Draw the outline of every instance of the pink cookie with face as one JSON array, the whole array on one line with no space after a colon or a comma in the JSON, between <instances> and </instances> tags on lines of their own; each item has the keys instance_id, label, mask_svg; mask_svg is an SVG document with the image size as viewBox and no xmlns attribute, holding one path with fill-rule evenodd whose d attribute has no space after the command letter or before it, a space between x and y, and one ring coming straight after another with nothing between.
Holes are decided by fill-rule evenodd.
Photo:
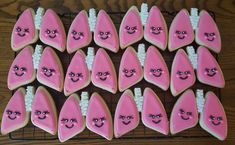
<instances>
[{"instance_id":1,"label":"pink cookie with face","mask_svg":"<svg viewBox=\"0 0 235 145\"><path fill-rule=\"evenodd\" d=\"M136 6L132 6L127 12L124 17L121 23L121 25L119 31L120 43L120 47L123 49L130 45L135 43L142 39L143 35L143 28L142 26L139 12Z\"/></svg>"},{"instance_id":2,"label":"pink cookie with face","mask_svg":"<svg viewBox=\"0 0 235 145\"><path fill-rule=\"evenodd\" d=\"M8 73L8 87L11 91L12 90L20 86L33 82L36 77L36 72L33 66L33 61L32 57L33 53L33 49L31 46L27 46L22 50L20 52L16 57L13 62Z\"/></svg>"},{"instance_id":3,"label":"pink cookie with face","mask_svg":"<svg viewBox=\"0 0 235 145\"><path fill-rule=\"evenodd\" d=\"M117 53L119 49L119 42L118 35L116 29L116 28L113 23L111 18L109 16L104 10L100 10L97 17L96 25L94 33L94 40L96 44L102 47L106 48L111 51Z\"/></svg>"},{"instance_id":4,"label":"pink cookie with face","mask_svg":"<svg viewBox=\"0 0 235 145\"><path fill-rule=\"evenodd\" d=\"M115 113L114 124L114 133L116 138L118 138L129 132L137 127L139 123L139 113L132 93L130 90L126 90L122 95L119 100L117 106Z\"/></svg>"},{"instance_id":5,"label":"pink cookie with face","mask_svg":"<svg viewBox=\"0 0 235 145\"><path fill-rule=\"evenodd\" d=\"M86 118L86 125L88 129L97 134L107 139L108 140L112 140L113 136L113 129L112 118L109 110L106 104L102 98L98 93L93 93L90 99L87 111Z\"/></svg>"},{"instance_id":6,"label":"pink cookie with face","mask_svg":"<svg viewBox=\"0 0 235 145\"><path fill-rule=\"evenodd\" d=\"M27 45L31 44L37 41L38 37L38 33L35 28L34 20L34 16L35 14L33 9L29 8L25 10L24 9L23 13L22 13L14 26L11 37L11 46L14 51L17 51L21 49Z\"/></svg>"},{"instance_id":7,"label":"pink cookie with face","mask_svg":"<svg viewBox=\"0 0 235 145\"><path fill-rule=\"evenodd\" d=\"M66 42L66 36L65 32L64 27L60 19L56 13L51 9L47 9L43 17L42 18L42 22L40 28L40 40L44 43L48 45L52 46L62 52L65 50Z\"/></svg>"},{"instance_id":8,"label":"pink cookie with face","mask_svg":"<svg viewBox=\"0 0 235 145\"><path fill-rule=\"evenodd\" d=\"M156 46L162 50L165 50L167 45L167 39L168 31L166 23L164 17L163 17L161 12L158 8L157 6L153 6L150 10L149 15L147 19L144 31L144 38L149 42Z\"/></svg>"},{"instance_id":9,"label":"pink cookie with face","mask_svg":"<svg viewBox=\"0 0 235 145\"><path fill-rule=\"evenodd\" d=\"M68 35L67 38L67 49L68 53L72 53L81 48L86 46L90 44L92 37L92 35L89 27L87 13L85 10L81 10L83 11L80 11L73 21L69 29Z\"/></svg>"},{"instance_id":10,"label":"pink cookie with face","mask_svg":"<svg viewBox=\"0 0 235 145\"><path fill-rule=\"evenodd\" d=\"M196 99L193 91L191 90L187 90L187 91L183 93L177 101L172 111L170 121L170 128L171 134L175 134L190 128L195 127L198 122L198 116Z\"/></svg>"}]
</instances>

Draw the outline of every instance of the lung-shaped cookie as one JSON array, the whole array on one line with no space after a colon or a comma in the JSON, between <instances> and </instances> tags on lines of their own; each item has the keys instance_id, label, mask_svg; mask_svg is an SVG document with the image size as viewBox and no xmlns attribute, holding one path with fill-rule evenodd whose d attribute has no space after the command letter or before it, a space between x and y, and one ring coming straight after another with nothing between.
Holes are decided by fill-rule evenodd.
<instances>
[{"instance_id":1,"label":"lung-shaped cookie","mask_svg":"<svg viewBox=\"0 0 235 145\"><path fill-rule=\"evenodd\" d=\"M104 49L100 48L97 52L95 56L93 64L92 69L91 79L93 84L98 87L108 91L115 94L117 90L117 78L115 69L113 64L112 61L107 53Z\"/></svg>"},{"instance_id":2,"label":"lung-shaped cookie","mask_svg":"<svg viewBox=\"0 0 235 145\"><path fill-rule=\"evenodd\" d=\"M206 94L204 106L201 114L200 115L200 120L199 122L201 127L208 132L220 140L224 140L227 136L227 118L223 107L217 96L212 92L207 92Z\"/></svg>"},{"instance_id":3,"label":"lung-shaped cookie","mask_svg":"<svg viewBox=\"0 0 235 145\"><path fill-rule=\"evenodd\" d=\"M118 52L119 48L119 41L117 31L111 19L107 13L103 10L100 10L98 14L95 28L94 35L94 40L96 44L113 52Z\"/></svg>"},{"instance_id":4,"label":"lung-shaped cookie","mask_svg":"<svg viewBox=\"0 0 235 145\"><path fill-rule=\"evenodd\" d=\"M122 95L119 100L115 111L114 126L114 133L116 138L118 138L129 132L137 127L139 123L139 113L134 99L133 94L130 90L126 90Z\"/></svg>"},{"instance_id":5,"label":"lung-shaped cookie","mask_svg":"<svg viewBox=\"0 0 235 145\"><path fill-rule=\"evenodd\" d=\"M167 45L167 39L168 31L166 23L164 18L161 12L158 8L157 6L153 6L150 10L149 15L147 19L146 24L144 30L144 36L145 40L151 43L156 46L162 50L165 50Z\"/></svg>"},{"instance_id":6,"label":"lung-shaped cookie","mask_svg":"<svg viewBox=\"0 0 235 145\"><path fill-rule=\"evenodd\" d=\"M35 80L36 74L36 72L33 66L33 58L32 60L33 49L31 46L27 46L22 50L20 52L16 57L11 65L11 66L8 73L8 87L11 91L12 90L20 86L30 83Z\"/></svg>"},{"instance_id":7,"label":"lung-shaped cookie","mask_svg":"<svg viewBox=\"0 0 235 145\"><path fill-rule=\"evenodd\" d=\"M143 28L142 26L139 12L136 6L132 6L127 12L124 17L122 21L120 26L119 31L120 47L123 49L132 44L133 44L138 41L142 39L143 35Z\"/></svg>"},{"instance_id":8,"label":"lung-shaped cookie","mask_svg":"<svg viewBox=\"0 0 235 145\"><path fill-rule=\"evenodd\" d=\"M89 45L92 39L92 35L89 27L87 14L85 10L83 10L79 12L73 21L69 29L69 30L67 38L67 51L68 53L72 53L79 49L88 45Z\"/></svg>"},{"instance_id":9,"label":"lung-shaped cookie","mask_svg":"<svg viewBox=\"0 0 235 145\"><path fill-rule=\"evenodd\" d=\"M80 50L78 50L73 57L68 67L67 72L65 77L64 88L64 94L67 96L89 85L90 81L90 73L87 66L85 58L85 54Z\"/></svg>"},{"instance_id":10,"label":"lung-shaped cookie","mask_svg":"<svg viewBox=\"0 0 235 145\"><path fill-rule=\"evenodd\" d=\"M175 17L170 27L169 33L169 37L168 46L169 51L173 51L179 48L187 45L192 43L194 39L194 34L192 26L190 20L188 11L186 9L182 9Z\"/></svg>"},{"instance_id":11,"label":"lung-shaped cookie","mask_svg":"<svg viewBox=\"0 0 235 145\"><path fill-rule=\"evenodd\" d=\"M18 19L14 26L13 31L12 29L11 42L11 46L14 51L17 51L28 45L33 43L37 41L38 37L38 33L35 28L34 20L34 16L35 14L33 9L29 8L23 11L23 12Z\"/></svg>"},{"instance_id":12,"label":"lung-shaped cookie","mask_svg":"<svg viewBox=\"0 0 235 145\"><path fill-rule=\"evenodd\" d=\"M173 96L176 96L181 93L185 90L190 87L194 84L196 79L195 80L195 75L194 70L190 61L187 55L183 49L179 49L177 52L173 61L171 72L171 91Z\"/></svg>"},{"instance_id":13,"label":"lung-shaped cookie","mask_svg":"<svg viewBox=\"0 0 235 145\"><path fill-rule=\"evenodd\" d=\"M62 52L65 50L66 42L66 36L65 32L64 27L60 19L56 13L51 9L47 9L43 17L42 16L42 20L40 28L40 33L39 35L42 42L55 48Z\"/></svg>"},{"instance_id":14,"label":"lung-shaped cookie","mask_svg":"<svg viewBox=\"0 0 235 145\"><path fill-rule=\"evenodd\" d=\"M37 80L41 83L54 89L58 91L61 91L63 87L63 81L64 77L63 70L61 63L58 57L52 48L48 47L46 47L43 52L41 56L40 61L37 72Z\"/></svg>"},{"instance_id":15,"label":"lung-shaped cookie","mask_svg":"<svg viewBox=\"0 0 235 145\"><path fill-rule=\"evenodd\" d=\"M64 142L69 139L73 137L81 132L85 129L85 121L80 108L79 102L80 102L79 98L76 94L72 94L66 101L63 106L60 112L58 123L58 137L61 142Z\"/></svg>"},{"instance_id":16,"label":"lung-shaped cookie","mask_svg":"<svg viewBox=\"0 0 235 145\"><path fill-rule=\"evenodd\" d=\"M192 90L188 90L182 94L177 101L174 106L171 114L170 121L170 130L171 134L175 134L190 128L195 127L198 122L198 118L197 105L195 95L193 91Z\"/></svg>"},{"instance_id":17,"label":"lung-shaped cookie","mask_svg":"<svg viewBox=\"0 0 235 145\"><path fill-rule=\"evenodd\" d=\"M167 135L169 132L169 123L166 112L163 105L161 101L158 97L153 91L153 90L149 88L145 88L144 93L144 97L142 111L141 113L142 119L143 124L149 128L159 132L165 135Z\"/></svg>"},{"instance_id":18,"label":"lung-shaped cookie","mask_svg":"<svg viewBox=\"0 0 235 145\"><path fill-rule=\"evenodd\" d=\"M199 81L205 84L207 84L215 87L222 88L225 86L225 82L223 74L221 69L219 65L216 60L209 51L208 49L203 46L200 46L197 51L198 58L197 73L197 77Z\"/></svg>"},{"instance_id":19,"label":"lung-shaped cookie","mask_svg":"<svg viewBox=\"0 0 235 145\"><path fill-rule=\"evenodd\" d=\"M4 135L21 128L25 126L28 123L29 119L29 112L26 112L25 103L25 89L23 88L19 88L13 95L9 101L3 113L3 115L1 125L1 133Z\"/></svg>"},{"instance_id":20,"label":"lung-shaped cookie","mask_svg":"<svg viewBox=\"0 0 235 145\"><path fill-rule=\"evenodd\" d=\"M150 46L147 51L146 56L144 62L144 76L145 80L159 87L164 90L167 90L169 87L170 78L169 77L169 72L166 64L164 59L163 58L161 54L154 46Z\"/></svg>"},{"instance_id":21,"label":"lung-shaped cookie","mask_svg":"<svg viewBox=\"0 0 235 145\"><path fill-rule=\"evenodd\" d=\"M56 108L53 100L51 96L47 90L43 87L41 86L37 88L35 95L32 102L31 119L32 123L39 128L53 135L55 135L57 132L57 117Z\"/></svg>"},{"instance_id":22,"label":"lung-shaped cookie","mask_svg":"<svg viewBox=\"0 0 235 145\"><path fill-rule=\"evenodd\" d=\"M102 98L98 93L93 93L90 99L87 111L86 118L86 125L88 129L97 134L107 139L108 140L112 140L113 136L113 129L112 118L109 110L108 107L105 102Z\"/></svg>"},{"instance_id":23,"label":"lung-shaped cookie","mask_svg":"<svg viewBox=\"0 0 235 145\"><path fill-rule=\"evenodd\" d=\"M217 53L219 53L221 49L221 40L220 33L217 26L215 22L208 12L204 10L202 10L199 15L198 29L197 27L196 32L195 41L200 45L202 45L207 47L213 51Z\"/></svg>"},{"instance_id":24,"label":"lung-shaped cookie","mask_svg":"<svg viewBox=\"0 0 235 145\"><path fill-rule=\"evenodd\" d=\"M123 54L120 65L119 70L119 89L121 92L134 85L140 81L142 80L143 76L143 71L139 60L137 56L136 52L133 47L128 47Z\"/></svg>"}]
</instances>

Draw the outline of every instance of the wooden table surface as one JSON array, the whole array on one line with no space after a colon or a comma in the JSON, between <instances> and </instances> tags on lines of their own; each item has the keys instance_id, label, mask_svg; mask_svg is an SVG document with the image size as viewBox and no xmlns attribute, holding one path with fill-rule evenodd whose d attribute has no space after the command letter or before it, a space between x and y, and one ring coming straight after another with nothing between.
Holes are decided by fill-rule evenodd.
<instances>
[{"instance_id":1,"label":"wooden table surface","mask_svg":"<svg viewBox=\"0 0 235 145\"><path fill-rule=\"evenodd\" d=\"M190 143L192 145L201 144L235 144L235 97L234 93L235 87L235 24L235 0L161 0L149 0L146 2L150 5L157 5L162 10L173 11L177 11L184 8L190 9L192 7L209 10L215 12L217 24L221 33L222 43L222 50L219 56L219 62L224 74L226 82L226 87L222 91L222 102L226 111L228 122L228 136L226 140L222 142L215 139L184 139L179 139L181 138L166 140L150 140L145 139L136 141L137 140L123 140L121 139L109 142L105 140L99 141L94 140L90 141L67 141L66 144L138 144L169 144L173 144L177 145ZM11 96L11 91L8 90L7 85L7 76L9 68L14 57L14 53L10 46L10 41L12 29L15 23L17 14L30 6L35 9L40 6L44 8L51 8L57 12L57 13L72 12L76 13L83 9L87 10L90 8L104 9L105 10L114 12L125 11L132 5L136 5L140 8L142 1L140 0L128 0L130 1L122 0L83 0L79 1L73 0L65 0L67 1L59 0L18 0L1 0L0 3L0 71L0 116L2 116L3 111ZM9 140L8 136L0 136L0 144L42 144L42 141L15 141ZM50 144L59 144L58 140L54 141L43 141L43 143Z\"/></svg>"}]
</instances>

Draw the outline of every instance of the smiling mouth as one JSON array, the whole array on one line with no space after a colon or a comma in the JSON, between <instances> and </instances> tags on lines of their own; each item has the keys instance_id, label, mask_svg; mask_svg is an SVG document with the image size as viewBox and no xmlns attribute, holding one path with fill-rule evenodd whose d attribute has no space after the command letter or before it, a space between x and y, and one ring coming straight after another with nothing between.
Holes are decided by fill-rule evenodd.
<instances>
[{"instance_id":1,"label":"smiling mouth","mask_svg":"<svg viewBox=\"0 0 235 145\"><path fill-rule=\"evenodd\" d=\"M74 127L74 124L73 124L70 126L66 124L66 126L65 124L66 128L70 129Z\"/></svg>"},{"instance_id":2,"label":"smiling mouth","mask_svg":"<svg viewBox=\"0 0 235 145\"><path fill-rule=\"evenodd\" d=\"M207 74L209 77L213 77L216 73L215 72L213 73L207 73Z\"/></svg>"},{"instance_id":3,"label":"smiling mouth","mask_svg":"<svg viewBox=\"0 0 235 145\"><path fill-rule=\"evenodd\" d=\"M155 121L156 120L152 120L153 123L158 124L162 121L161 120Z\"/></svg>"},{"instance_id":4,"label":"smiling mouth","mask_svg":"<svg viewBox=\"0 0 235 145\"><path fill-rule=\"evenodd\" d=\"M43 117L38 116L38 119L42 120L46 119L46 118L45 114Z\"/></svg>"},{"instance_id":5,"label":"smiling mouth","mask_svg":"<svg viewBox=\"0 0 235 145\"><path fill-rule=\"evenodd\" d=\"M128 34L134 34L136 32L134 31L127 31Z\"/></svg>"},{"instance_id":6,"label":"smiling mouth","mask_svg":"<svg viewBox=\"0 0 235 145\"><path fill-rule=\"evenodd\" d=\"M16 116L13 117L9 116L7 117L11 120L15 120L16 118Z\"/></svg>"},{"instance_id":7,"label":"smiling mouth","mask_svg":"<svg viewBox=\"0 0 235 145\"><path fill-rule=\"evenodd\" d=\"M182 119L184 120L188 120L190 118L188 117L181 116Z\"/></svg>"},{"instance_id":8,"label":"smiling mouth","mask_svg":"<svg viewBox=\"0 0 235 145\"><path fill-rule=\"evenodd\" d=\"M18 36L23 37L27 34L23 33L25 34L17 33Z\"/></svg>"},{"instance_id":9,"label":"smiling mouth","mask_svg":"<svg viewBox=\"0 0 235 145\"><path fill-rule=\"evenodd\" d=\"M208 36L207 40L210 41L214 41L214 37L211 38L211 40Z\"/></svg>"},{"instance_id":10,"label":"smiling mouth","mask_svg":"<svg viewBox=\"0 0 235 145\"><path fill-rule=\"evenodd\" d=\"M132 77L133 75L134 74L127 75L129 74L125 74L126 77Z\"/></svg>"},{"instance_id":11,"label":"smiling mouth","mask_svg":"<svg viewBox=\"0 0 235 145\"><path fill-rule=\"evenodd\" d=\"M73 39L76 40L80 40L82 38L80 36L78 37L73 36Z\"/></svg>"},{"instance_id":12,"label":"smiling mouth","mask_svg":"<svg viewBox=\"0 0 235 145\"><path fill-rule=\"evenodd\" d=\"M104 81L108 78L106 76L105 78L99 77L100 80Z\"/></svg>"},{"instance_id":13,"label":"smiling mouth","mask_svg":"<svg viewBox=\"0 0 235 145\"><path fill-rule=\"evenodd\" d=\"M155 35L159 35L160 33L160 31L154 32L156 31L152 31L153 34Z\"/></svg>"},{"instance_id":14,"label":"smiling mouth","mask_svg":"<svg viewBox=\"0 0 235 145\"><path fill-rule=\"evenodd\" d=\"M105 40L109 37L107 36L103 37L99 37L103 40Z\"/></svg>"},{"instance_id":15,"label":"smiling mouth","mask_svg":"<svg viewBox=\"0 0 235 145\"><path fill-rule=\"evenodd\" d=\"M73 82L76 82L80 80L79 78L75 79L71 78L72 83Z\"/></svg>"},{"instance_id":16,"label":"smiling mouth","mask_svg":"<svg viewBox=\"0 0 235 145\"><path fill-rule=\"evenodd\" d=\"M180 37L182 36L178 36L179 39L184 39L186 37L184 36Z\"/></svg>"},{"instance_id":17,"label":"smiling mouth","mask_svg":"<svg viewBox=\"0 0 235 145\"><path fill-rule=\"evenodd\" d=\"M156 77L159 77L163 74L161 73L157 74L153 73L152 75Z\"/></svg>"},{"instance_id":18,"label":"smiling mouth","mask_svg":"<svg viewBox=\"0 0 235 145\"><path fill-rule=\"evenodd\" d=\"M49 35L50 38L53 39L57 36L55 35Z\"/></svg>"},{"instance_id":19,"label":"smiling mouth","mask_svg":"<svg viewBox=\"0 0 235 145\"><path fill-rule=\"evenodd\" d=\"M95 126L99 128L103 126L105 124L103 123L99 124L101 125L95 124Z\"/></svg>"},{"instance_id":20,"label":"smiling mouth","mask_svg":"<svg viewBox=\"0 0 235 145\"><path fill-rule=\"evenodd\" d=\"M183 77L178 77L182 80L185 80L189 77L187 76Z\"/></svg>"},{"instance_id":21,"label":"smiling mouth","mask_svg":"<svg viewBox=\"0 0 235 145\"><path fill-rule=\"evenodd\" d=\"M130 123L131 121L126 122L124 121L121 122L125 125L131 124Z\"/></svg>"},{"instance_id":22,"label":"smiling mouth","mask_svg":"<svg viewBox=\"0 0 235 145\"><path fill-rule=\"evenodd\" d=\"M52 73L46 74L48 73L44 73L45 76L50 77L52 76Z\"/></svg>"},{"instance_id":23,"label":"smiling mouth","mask_svg":"<svg viewBox=\"0 0 235 145\"><path fill-rule=\"evenodd\" d=\"M220 122L214 123L216 122L212 121L212 124L216 126L220 125L222 123Z\"/></svg>"},{"instance_id":24,"label":"smiling mouth","mask_svg":"<svg viewBox=\"0 0 235 145\"><path fill-rule=\"evenodd\" d=\"M21 77L19 76L23 76L25 74L23 73L19 74L16 72L15 71L15 75Z\"/></svg>"}]
</instances>

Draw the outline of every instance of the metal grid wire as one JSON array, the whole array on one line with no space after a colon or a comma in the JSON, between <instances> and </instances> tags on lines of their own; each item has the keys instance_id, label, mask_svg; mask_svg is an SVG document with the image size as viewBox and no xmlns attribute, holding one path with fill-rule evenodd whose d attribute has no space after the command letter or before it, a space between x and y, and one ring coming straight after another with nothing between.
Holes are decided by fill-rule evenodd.
<instances>
[{"instance_id":1,"label":"metal grid wire","mask_svg":"<svg viewBox=\"0 0 235 145\"><path fill-rule=\"evenodd\" d=\"M144 126L141 121L137 128L120 138L121 139L166 139L177 138L186 138L190 139L195 138L211 138L211 135L202 130L198 125L195 127L182 132L175 135L169 135L165 136ZM53 136L38 128L32 125L33 124L29 121L28 125L25 127L9 134L9 138L12 140L54 140L58 139L57 135ZM169 119L172 108L178 97L173 97L168 88L168 91L163 91L157 87L153 85L148 83L144 80L143 80L129 89L133 91L135 87L139 87L143 90L147 87L152 88L161 100L166 110ZM108 92L98 88L90 84L89 86L77 92L80 95L82 91L87 91L90 93L97 92L103 97L107 104L113 117L114 117L115 109L118 101L122 93L118 91L115 95ZM54 100L58 111L57 112L58 116L61 108L67 97L65 97L63 93L58 92L43 85L42 85L47 88ZM86 128L83 132L79 134L72 138L72 140L86 140L99 139L104 140L103 138L96 134L90 131ZM196 81L195 85L190 88L194 90L198 89L202 89L206 92L207 91L213 91L220 99L220 89L205 85L200 83L201 82ZM74 54L69 54L66 52L62 53L56 50L56 52L60 58L65 73L71 59ZM67 32L76 14L72 13L66 13L60 16ZM124 50L120 50L117 54L107 51L113 62L115 66L116 72L118 72L118 70L122 54L123 54ZM120 24L125 12L108 12L117 28L119 28ZM165 60L170 71L171 66L174 56L176 52L170 52L167 50L161 52ZM177 12L172 12L162 11L164 17L166 21L169 29L170 24ZM139 43L144 43L147 49L151 44L142 39L138 44L134 44L133 46L136 50ZM37 80L30 84L28 84L37 87L41 85ZM92 40L92 42L89 46L95 47L96 52L99 47ZM40 40L34 45L39 44L45 46ZM191 44L196 48L199 46L194 42ZM210 13L215 20L215 16L213 12ZM82 49L86 52L87 47ZM213 56L217 58L217 54Z\"/></svg>"}]
</instances>

